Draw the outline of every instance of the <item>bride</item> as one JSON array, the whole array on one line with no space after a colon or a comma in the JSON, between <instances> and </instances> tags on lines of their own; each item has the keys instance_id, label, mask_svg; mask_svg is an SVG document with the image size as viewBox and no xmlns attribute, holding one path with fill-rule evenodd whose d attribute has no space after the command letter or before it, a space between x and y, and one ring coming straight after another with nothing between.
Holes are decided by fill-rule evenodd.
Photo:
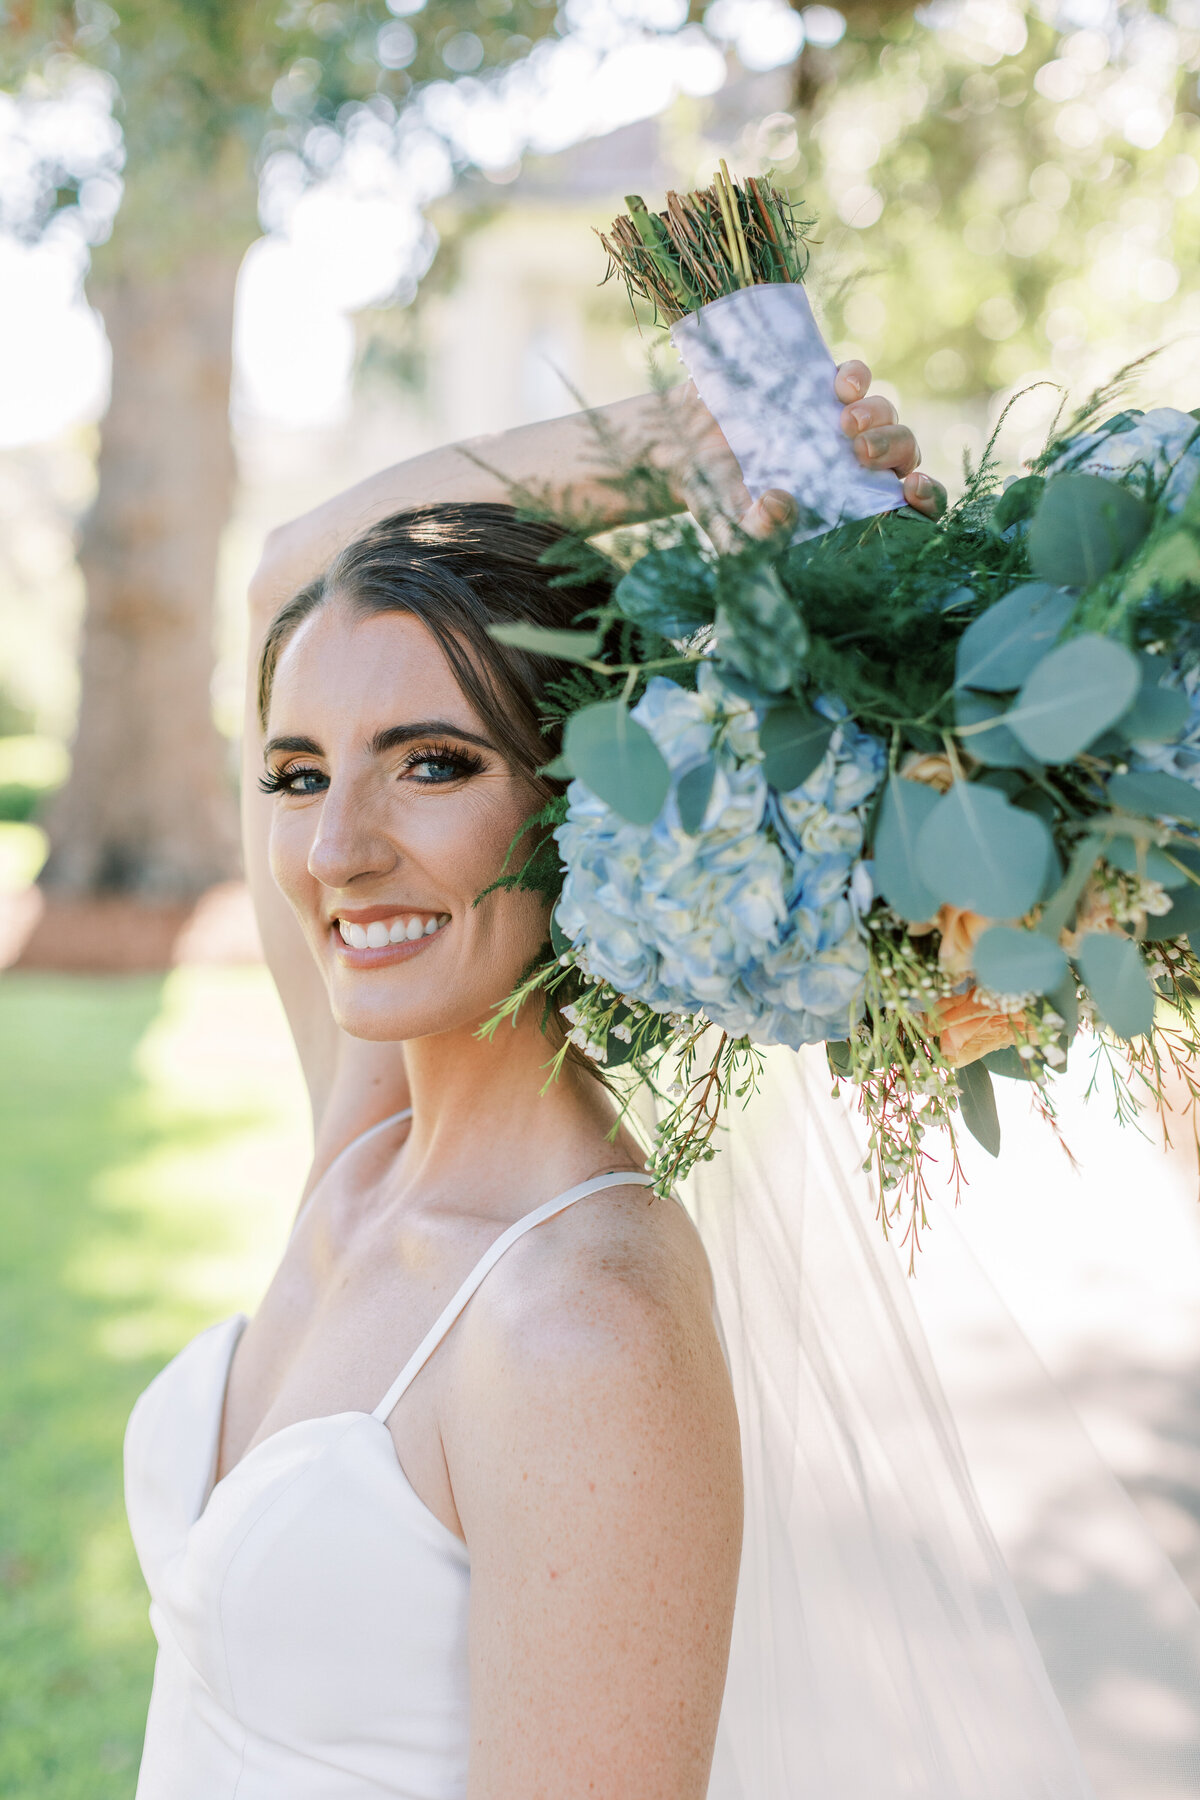
<instances>
[{"instance_id":1,"label":"bride","mask_svg":"<svg viewBox=\"0 0 1200 1800\"><path fill-rule=\"evenodd\" d=\"M188 1345L138 1400L126 1438L127 1503L159 1645L138 1800L451 1800L698 1800L869 1799L1086 1794L1048 1697L1017 1763L1051 1745L1027 1785L988 1758L1014 1717L983 1671L971 1692L980 1716L940 1724L934 1695L902 1742L888 1724L938 1669L958 1693L942 1652L914 1646L921 1593L937 1590L940 1546L873 1522L874 1565L920 1563L900 1664L891 1665L887 1625L831 1521L774 1521L816 1561L804 1594L806 1667L765 1676L763 1597L786 1570L760 1561L743 1569L733 1667L722 1717L743 1534L744 1389L736 1405L704 1243L682 1205L648 1201L642 1153L582 1056L544 1088L544 1064L563 1027L530 1010L488 1042L475 1031L543 945L549 910L535 894L490 890L513 838L549 793L543 697L556 666L497 645L486 628L502 618L565 626L597 597L550 584L539 556L556 535L506 504L514 487L569 494L606 524L623 522L597 452L596 415L580 415L433 452L383 472L272 535L251 589L253 703L246 726L245 855L261 931L311 1094L316 1151L292 1235L256 1316L222 1321ZM751 508L717 428L687 388L603 409L606 442L660 444L682 507L700 474L750 533L774 529L794 502L775 492ZM844 425L865 464L901 474L909 505L935 515L945 499L861 363L838 371ZM880 1666L844 1648L863 1718L823 1713L822 1592L830 1621L865 1609ZM988 1605L977 1594L938 1598L946 1617ZM801 1719L803 1769L785 1746ZM747 1514L747 1552L769 1542Z\"/></svg>"}]
</instances>

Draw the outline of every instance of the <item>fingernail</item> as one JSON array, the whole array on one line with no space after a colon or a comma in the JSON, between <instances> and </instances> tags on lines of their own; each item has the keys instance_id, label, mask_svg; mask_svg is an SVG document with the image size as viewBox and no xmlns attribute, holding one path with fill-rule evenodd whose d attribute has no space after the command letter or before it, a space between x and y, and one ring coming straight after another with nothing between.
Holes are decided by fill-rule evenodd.
<instances>
[{"instance_id":1,"label":"fingernail","mask_svg":"<svg viewBox=\"0 0 1200 1800\"><path fill-rule=\"evenodd\" d=\"M917 497L928 498L934 493L934 484L931 478L922 473L917 473L913 480L913 488Z\"/></svg>"},{"instance_id":2,"label":"fingernail","mask_svg":"<svg viewBox=\"0 0 1200 1800\"><path fill-rule=\"evenodd\" d=\"M783 489L770 489L763 495L761 504L769 520L775 524L789 523L796 517L797 503L793 496Z\"/></svg>"}]
</instances>

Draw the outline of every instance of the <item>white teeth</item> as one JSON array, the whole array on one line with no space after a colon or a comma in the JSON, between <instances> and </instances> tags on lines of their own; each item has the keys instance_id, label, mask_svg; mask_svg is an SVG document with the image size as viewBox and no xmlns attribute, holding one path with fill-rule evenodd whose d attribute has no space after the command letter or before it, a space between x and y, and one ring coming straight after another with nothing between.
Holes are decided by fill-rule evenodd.
<instances>
[{"instance_id":1,"label":"white teeth","mask_svg":"<svg viewBox=\"0 0 1200 1800\"><path fill-rule=\"evenodd\" d=\"M344 942L354 949L379 948L392 944L417 941L425 937L435 935L440 928L449 923L451 915L445 913L433 916L412 915L386 920L372 921L367 927L341 919L336 922Z\"/></svg>"}]
</instances>

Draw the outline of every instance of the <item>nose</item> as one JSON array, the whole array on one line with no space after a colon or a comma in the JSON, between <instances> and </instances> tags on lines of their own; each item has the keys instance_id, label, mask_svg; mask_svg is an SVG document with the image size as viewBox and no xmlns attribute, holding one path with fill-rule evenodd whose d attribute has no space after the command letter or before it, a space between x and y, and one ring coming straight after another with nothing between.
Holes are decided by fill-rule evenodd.
<instances>
[{"instance_id":1,"label":"nose","mask_svg":"<svg viewBox=\"0 0 1200 1800\"><path fill-rule=\"evenodd\" d=\"M360 880L392 872L401 858L398 846L388 833L372 794L353 784L338 784L335 780L325 794L308 858L308 872L326 888L345 889Z\"/></svg>"}]
</instances>

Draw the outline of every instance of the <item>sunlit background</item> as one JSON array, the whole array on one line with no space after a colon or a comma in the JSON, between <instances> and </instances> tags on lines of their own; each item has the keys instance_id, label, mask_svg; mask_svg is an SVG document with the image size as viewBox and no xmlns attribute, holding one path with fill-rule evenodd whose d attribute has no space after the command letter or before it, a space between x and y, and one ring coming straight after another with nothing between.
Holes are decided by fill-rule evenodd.
<instances>
[{"instance_id":1,"label":"sunlit background","mask_svg":"<svg viewBox=\"0 0 1200 1800\"><path fill-rule=\"evenodd\" d=\"M276 1255L305 1162L305 1108L279 1013L257 953L232 846L244 589L267 529L365 473L436 444L636 393L671 355L605 272L597 237L629 194L706 183L721 156L737 174L771 173L818 223L810 286L835 353L866 357L952 494L991 440L1006 472L1039 448L1054 415L1153 351L1126 390L1129 403L1200 406L1200 0L849 0L841 7L755 0L236 0L195 9L182 0L0 0L0 968L0 1207L0 1434L10 1465L0 1496L0 1792L25 1800L102 1800L132 1792L152 1648L119 1502L119 1438L132 1397L182 1340L223 1312L253 1304ZM1077 1197L988 1238L992 1271L1185 1577L1200 1590L1200 1227L1183 1177L1139 1198L1140 1262L1131 1270L1123 1217L1081 1218ZM1106 1359L1139 1373L1133 1417L1096 1375ZM203 858L170 834L204 790ZM180 706L205 727L194 765L170 731Z\"/></svg>"}]
</instances>

